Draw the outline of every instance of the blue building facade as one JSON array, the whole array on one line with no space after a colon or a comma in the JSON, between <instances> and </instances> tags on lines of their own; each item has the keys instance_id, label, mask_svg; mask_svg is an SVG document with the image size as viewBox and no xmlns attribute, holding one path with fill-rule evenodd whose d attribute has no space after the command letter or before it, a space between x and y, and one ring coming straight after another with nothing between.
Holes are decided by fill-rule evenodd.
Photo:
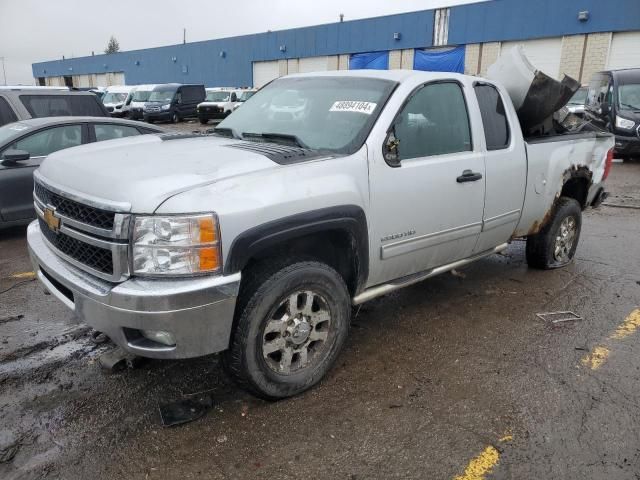
<instances>
[{"instance_id":1,"label":"blue building facade","mask_svg":"<svg viewBox=\"0 0 640 480\"><path fill-rule=\"evenodd\" d=\"M340 55L370 52L428 48L433 46L435 10L428 10L395 15L204 41L102 55L34 63L32 67L34 77L42 82L46 77L64 77L122 72L127 84L179 82L184 83L203 83L208 86L225 85L247 86L254 84L252 63L266 61L296 59L327 55ZM487 2L451 7L448 13L448 34L446 45L457 46L475 43L520 40L604 32L640 31L640 0L492 0ZM587 12L588 19L579 20L579 12Z\"/></svg>"}]
</instances>

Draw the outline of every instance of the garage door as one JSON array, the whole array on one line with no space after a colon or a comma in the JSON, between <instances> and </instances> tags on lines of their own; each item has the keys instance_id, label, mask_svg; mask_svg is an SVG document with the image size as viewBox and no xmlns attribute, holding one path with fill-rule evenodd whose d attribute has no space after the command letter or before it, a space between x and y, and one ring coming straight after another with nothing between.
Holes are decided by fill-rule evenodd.
<instances>
[{"instance_id":1,"label":"garage door","mask_svg":"<svg viewBox=\"0 0 640 480\"><path fill-rule=\"evenodd\" d=\"M607 66L608 69L616 69L623 68L640 67L640 32L624 32L622 33L614 33L612 40Z\"/></svg>"},{"instance_id":2,"label":"garage door","mask_svg":"<svg viewBox=\"0 0 640 480\"><path fill-rule=\"evenodd\" d=\"M524 47L524 52L528 59L535 68L554 78L559 78L560 72L560 67L562 43L561 37L556 38L532 40L517 42L502 42L502 52L505 52L514 46L520 44Z\"/></svg>"},{"instance_id":3,"label":"garage door","mask_svg":"<svg viewBox=\"0 0 640 480\"><path fill-rule=\"evenodd\" d=\"M323 71L328 71L328 56L321 56L317 57L299 58L299 73L303 73Z\"/></svg>"},{"instance_id":4,"label":"garage door","mask_svg":"<svg viewBox=\"0 0 640 480\"><path fill-rule=\"evenodd\" d=\"M259 88L263 86L272 80L279 77L279 67L277 59L276 61L254 62L253 65L253 87Z\"/></svg>"}]
</instances>

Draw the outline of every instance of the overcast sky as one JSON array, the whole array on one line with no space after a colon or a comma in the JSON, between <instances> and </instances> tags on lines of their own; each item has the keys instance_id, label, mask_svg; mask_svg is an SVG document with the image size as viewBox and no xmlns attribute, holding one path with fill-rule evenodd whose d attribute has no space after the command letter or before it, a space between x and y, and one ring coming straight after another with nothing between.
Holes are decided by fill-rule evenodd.
<instances>
[{"instance_id":1,"label":"overcast sky","mask_svg":"<svg viewBox=\"0 0 640 480\"><path fill-rule=\"evenodd\" d=\"M479 0L238 0L226 1L204 0L106 0L98 1L76 0L0 0L0 56L5 58L6 79L8 84L33 84L31 64L40 61L90 55L92 51L102 53L111 35L116 36L122 51L182 43L183 27L187 29L187 41L195 41L333 22L337 21L340 13L348 20L442 7L455 4L472 3ZM0 85L5 81L0 70Z\"/></svg>"}]
</instances>

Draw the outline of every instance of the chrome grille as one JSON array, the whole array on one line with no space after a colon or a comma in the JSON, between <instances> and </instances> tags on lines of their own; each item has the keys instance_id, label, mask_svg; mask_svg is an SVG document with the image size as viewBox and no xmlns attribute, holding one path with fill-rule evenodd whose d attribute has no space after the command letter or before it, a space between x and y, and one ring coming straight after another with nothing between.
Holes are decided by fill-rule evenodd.
<instances>
[{"instance_id":1,"label":"chrome grille","mask_svg":"<svg viewBox=\"0 0 640 480\"><path fill-rule=\"evenodd\" d=\"M161 111L161 108L157 106L147 106L149 107L145 107L145 111L148 112L157 112Z\"/></svg>"},{"instance_id":2,"label":"chrome grille","mask_svg":"<svg viewBox=\"0 0 640 480\"><path fill-rule=\"evenodd\" d=\"M45 238L57 249L62 253L90 268L109 275L113 275L113 256L110 250L97 247L83 242L67 235L61 232L56 233L49 228L41 217L39 220L41 231Z\"/></svg>"},{"instance_id":3,"label":"chrome grille","mask_svg":"<svg viewBox=\"0 0 640 480\"><path fill-rule=\"evenodd\" d=\"M115 213L84 205L61 196L47 189L36 182L35 185L35 195L45 206L48 205L54 207L61 214L78 221L95 227L109 230L113 229Z\"/></svg>"},{"instance_id":4,"label":"chrome grille","mask_svg":"<svg viewBox=\"0 0 640 480\"><path fill-rule=\"evenodd\" d=\"M54 251L60 256L77 267L103 279L114 282L124 281L130 276L129 261L129 231L131 215L125 212L131 208L129 204L96 201L83 198L63 191L48 185L37 170L35 173L34 204L43 237Z\"/></svg>"}]
</instances>

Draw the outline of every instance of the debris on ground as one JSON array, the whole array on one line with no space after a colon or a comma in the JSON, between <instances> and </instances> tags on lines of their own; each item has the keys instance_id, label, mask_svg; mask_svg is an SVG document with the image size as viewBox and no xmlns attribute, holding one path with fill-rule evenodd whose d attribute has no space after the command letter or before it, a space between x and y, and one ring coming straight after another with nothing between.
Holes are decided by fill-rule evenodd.
<instances>
[{"instance_id":1,"label":"debris on ground","mask_svg":"<svg viewBox=\"0 0 640 480\"><path fill-rule=\"evenodd\" d=\"M109 337L105 334L102 332L96 330L92 330L90 334L90 341L95 344L97 345L102 344L108 341Z\"/></svg>"},{"instance_id":2,"label":"debris on ground","mask_svg":"<svg viewBox=\"0 0 640 480\"><path fill-rule=\"evenodd\" d=\"M465 279L466 278L466 274L455 269L452 269L451 272L452 275L456 277L461 279Z\"/></svg>"},{"instance_id":3,"label":"debris on ground","mask_svg":"<svg viewBox=\"0 0 640 480\"><path fill-rule=\"evenodd\" d=\"M174 426L194 421L202 417L213 405L213 399L211 395L205 394L201 394L170 403L159 406L159 410L163 427L167 427Z\"/></svg>"},{"instance_id":4,"label":"debris on ground","mask_svg":"<svg viewBox=\"0 0 640 480\"><path fill-rule=\"evenodd\" d=\"M138 368L147 361L144 357L139 357L120 348L116 348L103 354L99 358L99 362L101 367L112 372L115 372L123 370L127 368L133 369Z\"/></svg>"},{"instance_id":5,"label":"debris on ground","mask_svg":"<svg viewBox=\"0 0 640 480\"><path fill-rule=\"evenodd\" d=\"M555 324L572 321L579 321L584 319L577 314L571 311L558 311L556 312L536 313L537 317L546 322L551 322L549 323Z\"/></svg>"}]
</instances>

